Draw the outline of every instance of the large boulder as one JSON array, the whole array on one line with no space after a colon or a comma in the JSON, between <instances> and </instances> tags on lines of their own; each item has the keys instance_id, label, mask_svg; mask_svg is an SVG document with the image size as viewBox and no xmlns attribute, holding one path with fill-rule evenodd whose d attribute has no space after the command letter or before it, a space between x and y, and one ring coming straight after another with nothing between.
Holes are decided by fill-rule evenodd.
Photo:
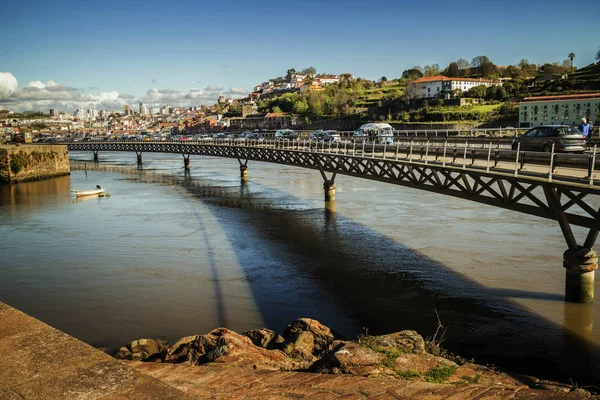
<instances>
[{"instance_id":1,"label":"large boulder","mask_svg":"<svg viewBox=\"0 0 600 400\"><path fill-rule=\"evenodd\" d=\"M139 361L148 359L157 356L165 347L164 341L153 339L140 339L132 341L127 347L121 347L118 352L114 354L114 357L120 359L125 359Z\"/></svg>"},{"instance_id":2,"label":"large boulder","mask_svg":"<svg viewBox=\"0 0 600 400\"><path fill-rule=\"evenodd\" d=\"M316 359L313 353L315 346L315 340L313 334L308 331L299 331L292 334L282 345L281 350L290 357L300 363L306 363L306 367L313 363Z\"/></svg>"},{"instance_id":3,"label":"large boulder","mask_svg":"<svg viewBox=\"0 0 600 400\"><path fill-rule=\"evenodd\" d=\"M226 363L236 363L240 365L250 365L258 369L279 369L286 370L294 368L296 364L280 350L268 350L254 345L249 337L237 333L225 328L218 328L207 334L186 337L181 339L173 345L165 349L161 354L161 361L176 363L186 362L190 364L197 365L213 362Z\"/></svg>"},{"instance_id":4,"label":"large boulder","mask_svg":"<svg viewBox=\"0 0 600 400\"><path fill-rule=\"evenodd\" d=\"M367 347L362 346L355 342L336 341L333 345L333 349L329 354L325 361L327 362L326 369L332 372L338 372L365 376L381 374L385 368L381 368L381 364L386 358L384 354L375 351Z\"/></svg>"},{"instance_id":5,"label":"large boulder","mask_svg":"<svg viewBox=\"0 0 600 400\"><path fill-rule=\"evenodd\" d=\"M256 329L247 331L242 333L242 335L247 336L252 342L256 346L269 349L273 349L280 348L284 342L284 338L270 329L262 328L264 329Z\"/></svg>"},{"instance_id":6,"label":"large boulder","mask_svg":"<svg viewBox=\"0 0 600 400\"><path fill-rule=\"evenodd\" d=\"M390 349L395 349L406 352L419 354L425 352L425 342L422 336L420 336L416 331L409 330L402 331L386 335L372 337L376 345L383 348Z\"/></svg>"},{"instance_id":7,"label":"large boulder","mask_svg":"<svg viewBox=\"0 0 600 400\"><path fill-rule=\"evenodd\" d=\"M296 341L300 332L310 332L314 341L314 347L312 353L315 355L319 355L329 349L334 340L334 336L330 328L320 323L319 321L307 318L300 318L293 322L284 330L283 335L286 342L287 343Z\"/></svg>"}]
</instances>

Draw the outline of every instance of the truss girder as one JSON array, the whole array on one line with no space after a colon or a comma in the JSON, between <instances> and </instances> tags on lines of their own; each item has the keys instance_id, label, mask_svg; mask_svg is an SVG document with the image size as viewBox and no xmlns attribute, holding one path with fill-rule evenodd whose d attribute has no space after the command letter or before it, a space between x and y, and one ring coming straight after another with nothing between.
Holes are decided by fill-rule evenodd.
<instances>
[{"instance_id":1,"label":"truss girder","mask_svg":"<svg viewBox=\"0 0 600 400\"><path fill-rule=\"evenodd\" d=\"M434 163L368 157L334 153L308 151L289 148L219 145L207 144L145 143L105 142L101 143L79 143L67 144L70 151L118 151L174 153L232 158L290 165L390 183L402 186L439 193L524 213L544 218L556 220L558 214L565 215L571 225L581 226L594 230L600 230L600 211L586 201L592 195L596 196L600 194L600 187L576 183L549 181L536 177L520 175L516 177L511 174L485 171L485 169L466 168L448 163L444 166ZM556 191L561 210L555 210L556 204L550 206L544 193L549 187ZM579 207L578 212L568 212L575 205Z\"/></svg>"}]
</instances>

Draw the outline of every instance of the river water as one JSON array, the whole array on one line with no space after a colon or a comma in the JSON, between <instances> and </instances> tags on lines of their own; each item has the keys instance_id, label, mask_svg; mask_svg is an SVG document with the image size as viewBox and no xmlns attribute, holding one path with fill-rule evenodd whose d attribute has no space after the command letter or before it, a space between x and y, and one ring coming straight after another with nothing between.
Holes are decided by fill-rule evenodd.
<instances>
[{"instance_id":1,"label":"river water","mask_svg":"<svg viewBox=\"0 0 600 400\"><path fill-rule=\"evenodd\" d=\"M159 337L172 342L183 336L207 332L221 325L240 332L264 326L279 331L299 316L317 319L351 340L365 330L376 335L410 328L432 338L441 322L438 337L448 349L465 357L523 373L600 387L600 301L587 305L565 303L562 253L567 247L556 222L433 193L345 176L336 177L337 200L334 206L325 207L320 172L275 164L249 162L249 183L241 184L237 160L193 156L189 175L184 172L181 156L145 153L143 169L136 168L135 153L100 153L100 164L93 164L91 152L71 152L71 176L0 187L0 300L94 346L116 348L140 337ZM69 190L93 188L97 184L104 186L111 197L75 199ZM586 231L575 230L583 238Z\"/></svg>"}]
</instances>

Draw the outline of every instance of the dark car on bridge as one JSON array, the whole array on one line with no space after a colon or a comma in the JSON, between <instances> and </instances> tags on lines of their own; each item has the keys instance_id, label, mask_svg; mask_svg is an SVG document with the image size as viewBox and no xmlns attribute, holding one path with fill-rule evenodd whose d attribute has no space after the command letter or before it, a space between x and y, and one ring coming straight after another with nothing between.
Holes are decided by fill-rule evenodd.
<instances>
[{"instance_id":1,"label":"dark car on bridge","mask_svg":"<svg viewBox=\"0 0 600 400\"><path fill-rule=\"evenodd\" d=\"M552 152L552 143L556 152L567 152L584 153L586 146L586 140L582 133L575 127L566 125L542 125L529 130L522 135L514 139L512 145L512 150L517 150L520 142L520 150L526 150L548 152Z\"/></svg>"},{"instance_id":2,"label":"dark car on bridge","mask_svg":"<svg viewBox=\"0 0 600 400\"><path fill-rule=\"evenodd\" d=\"M298 134L294 131L290 129L281 129L276 131L275 135L275 139L287 141L288 140L297 140L298 138Z\"/></svg>"}]
</instances>

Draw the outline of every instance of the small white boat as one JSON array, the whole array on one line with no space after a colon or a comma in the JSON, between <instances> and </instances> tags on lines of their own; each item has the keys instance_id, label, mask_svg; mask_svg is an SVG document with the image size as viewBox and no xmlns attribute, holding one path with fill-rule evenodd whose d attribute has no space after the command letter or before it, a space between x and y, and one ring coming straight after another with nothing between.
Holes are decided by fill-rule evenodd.
<instances>
[{"instance_id":1,"label":"small white boat","mask_svg":"<svg viewBox=\"0 0 600 400\"><path fill-rule=\"evenodd\" d=\"M87 190L71 190L71 192L75 194L78 197L94 195L102 195L105 193L105 189L103 188L99 185L97 185L95 189Z\"/></svg>"}]
</instances>

